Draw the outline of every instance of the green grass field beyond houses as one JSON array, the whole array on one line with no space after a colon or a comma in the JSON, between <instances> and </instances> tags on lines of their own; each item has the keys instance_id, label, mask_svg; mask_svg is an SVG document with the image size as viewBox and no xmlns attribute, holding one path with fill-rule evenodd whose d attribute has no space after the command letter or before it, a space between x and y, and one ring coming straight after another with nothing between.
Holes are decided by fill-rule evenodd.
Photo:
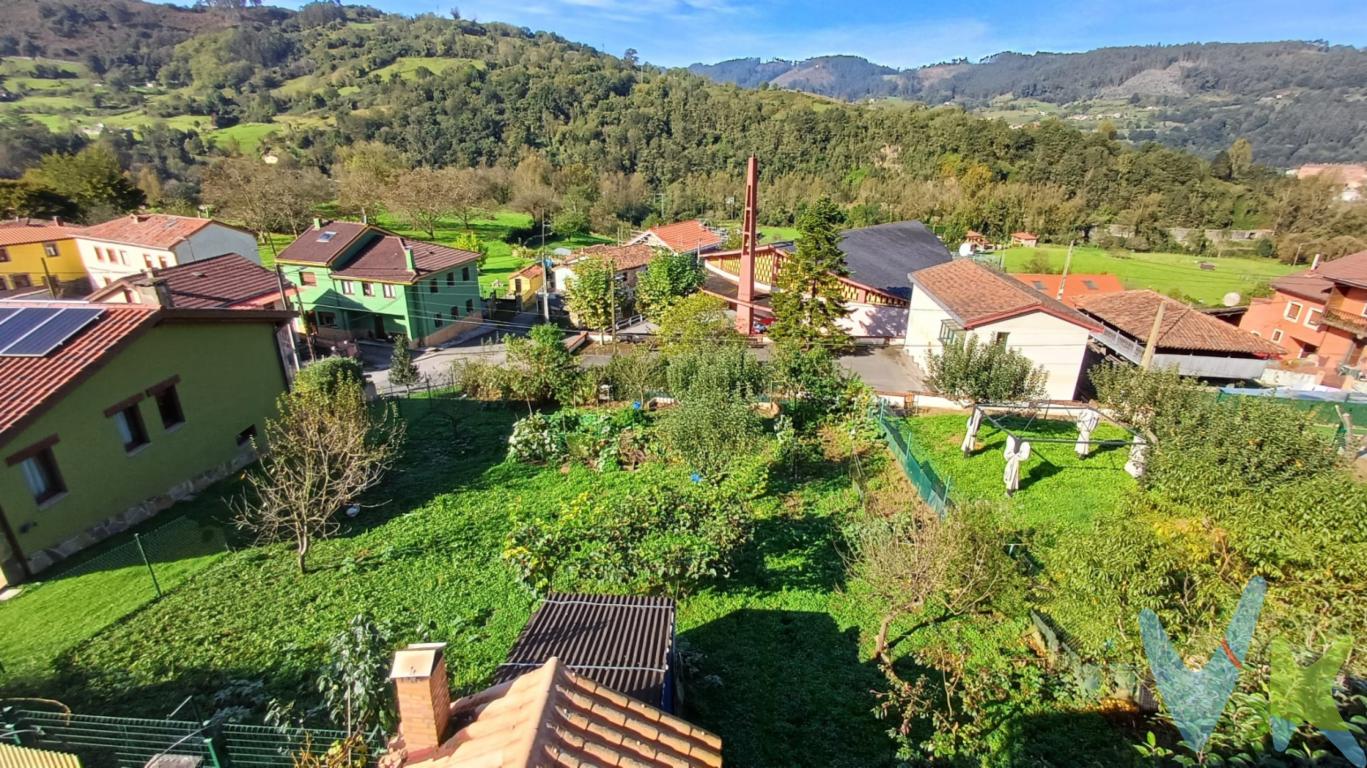
<instances>
[{"instance_id":1,"label":"green grass field beyond houses","mask_svg":"<svg viewBox=\"0 0 1367 768\"><path fill-rule=\"evenodd\" d=\"M1238 292L1246 303L1251 292L1264 288L1271 279L1303 268L1292 267L1270 258L1225 256L1219 257L1172 253L1144 253L1088 247L1075 247L1070 269L1071 273L1103 273L1117 275L1128 289L1147 288L1166 294L1176 292L1207 305L1218 305L1226 293ZM1017 273L1034 271L1030 262L1041 254L1047 257L1054 273L1062 271L1068 246L1041 245L1033 249L1020 247L1004 250L1006 271ZM1201 270L1197 263L1205 261L1214 264L1214 270Z\"/></svg>"},{"instance_id":2,"label":"green grass field beyond houses","mask_svg":"<svg viewBox=\"0 0 1367 768\"><path fill-rule=\"evenodd\" d=\"M966 459L959 448L966 430L967 414L946 414L906 419L903 433L910 438L919 459L928 460L937 473L950 484L949 497L954 503L980 500L1005 501L1012 526L1057 532L1086 524L1097 510L1114 507L1136 483L1123 469L1128 457L1128 447L1097 447L1087 459L1079 458L1073 450L1078 429L1072 419L1030 419L1014 416L996 418L1016 435L1027 439L1044 437L1069 440L1067 444L1032 442L1032 457L1022 465L1020 488L1009 500L1005 497L1003 452L1008 434L984 419L978 433L979 448ZM1102 423L1093 435L1096 440L1129 440L1128 432L1116 426Z\"/></svg>"}]
</instances>

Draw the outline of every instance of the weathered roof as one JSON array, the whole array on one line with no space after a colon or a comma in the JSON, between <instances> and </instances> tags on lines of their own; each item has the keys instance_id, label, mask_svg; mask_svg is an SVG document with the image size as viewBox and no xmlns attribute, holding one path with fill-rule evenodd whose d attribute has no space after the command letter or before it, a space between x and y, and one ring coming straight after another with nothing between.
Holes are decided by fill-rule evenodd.
<instances>
[{"instance_id":1,"label":"weathered roof","mask_svg":"<svg viewBox=\"0 0 1367 768\"><path fill-rule=\"evenodd\" d=\"M169 249L212 223L227 226L212 219L179 216L167 214L130 214L85 228L79 236L85 239L105 241L163 249Z\"/></svg>"},{"instance_id":2,"label":"weathered roof","mask_svg":"<svg viewBox=\"0 0 1367 768\"><path fill-rule=\"evenodd\" d=\"M235 310L160 309L142 305L101 304L102 315L55 350L43 357L0 356L0 391L6 394L0 398L0 445L11 438L30 421L38 416L145 331L162 322L183 320L283 322L293 316L288 312ZM6 301L3 308L48 307L64 308L90 306L86 301Z\"/></svg>"},{"instance_id":3,"label":"weathered roof","mask_svg":"<svg viewBox=\"0 0 1367 768\"><path fill-rule=\"evenodd\" d=\"M81 768L80 760L75 754L17 746L9 744L0 744L0 768Z\"/></svg>"},{"instance_id":4,"label":"weathered roof","mask_svg":"<svg viewBox=\"0 0 1367 768\"><path fill-rule=\"evenodd\" d=\"M1275 290L1295 296L1322 303L1326 302L1333 287L1333 281L1314 271L1307 271L1302 273L1288 275L1272 280L1270 284Z\"/></svg>"},{"instance_id":5,"label":"weathered roof","mask_svg":"<svg viewBox=\"0 0 1367 768\"><path fill-rule=\"evenodd\" d=\"M577 250L566 260L566 264L573 264L586 258L599 257L607 258L612 261L617 271L628 271L646 266L654 256L654 249L643 243L620 245L603 244L590 246Z\"/></svg>"},{"instance_id":6,"label":"weathered roof","mask_svg":"<svg viewBox=\"0 0 1367 768\"><path fill-rule=\"evenodd\" d=\"M678 252L686 252L713 247L722 244L724 237L710 229L701 220L688 220L650 228L647 232L652 233L662 241L672 250Z\"/></svg>"},{"instance_id":7,"label":"weathered roof","mask_svg":"<svg viewBox=\"0 0 1367 768\"><path fill-rule=\"evenodd\" d=\"M839 245L850 273L850 279L864 285L904 299L910 299L911 286L908 280L908 273L950 261L952 256L935 234L919 221L903 221L849 230L842 233Z\"/></svg>"},{"instance_id":8,"label":"weathered roof","mask_svg":"<svg viewBox=\"0 0 1367 768\"><path fill-rule=\"evenodd\" d=\"M334 271L332 275L341 278L411 283L429 274L479 261L480 254L423 241L410 240L396 235L387 234L367 241L344 268ZM405 248L412 248L416 272L408 269Z\"/></svg>"},{"instance_id":9,"label":"weathered roof","mask_svg":"<svg viewBox=\"0 0 1367 768\"><path fill-rule=\"evenodd\" d=\"M722 766L721 740L713 734L570 671L560 660L553 658L517 678L456 701L450 706L455 733L432 753L411 755L406 768L536 768L597 766L695 768Z\"/></svg>"},{"instance_id":10,"label":"weathered roof","mask_svg":"<svg viewBox=\"0 0 1367 768\"><path fill-rule=\"evenodd\" d=\"M1074 273L1068 275L1061 301L1066 305L1075 307L1078 299L1083 296L1119 292L1126 289L1120 279L1114 275L1101 273L1092 274L1082 273ZM1051 297L1057 298L1060 284L1064 276L1056 274L1042 274L1022 273L1010 275L1015 279Z\"/></svg>"},{"instance_id":11,"label":"weathered roof","mask_svg":"<svg viewBox=\"0 0 1367 768\"><path fill-rule=\"evenodd\" d=\"M1361 288L1367 288L1367 250L1353 254L1344 256L1328 262L1322 263L1315 272L1331 281Z\"/></svg>"},{"instance_id":12,"label":"weathered roof","mask_svg":"<svg viewBox=\"0 0 1367 768\"><path fill-rule=\"evenodd\" d=\"M363 232L381 230L362 223L342 221L329 221L306 231L277 255L278 261L324 265L329 263L344 252Z\"/></svg>"},{"instance_id":13,"label":"weathered roof","mask_svg":"<svg viewBox=\"0 0 1367 768\"><path fill-rule=\"evenodd\" d=\"M522 631L494 678L496 682L506 681L539 667L551 658L558 658L570 669L610 688L656 706L666 706L664 687L674 635L675 604L671 598L551 593L543 601Z\"/></svg>"},{"instance_id":14,"label":"weathered roof","mask_svg":"<svg viewBox=\"0 0 1367 768\"><path fill-rule=\"evenodd\" d=\"M1038 236L1034 233L1027 231L1012 232L1011 237L1015 239L1030 240L1038 240Z\"/></svg>"},{"instance_id":15,"label":"weathered roof","mask_svg":"<svg viewBox=\"0 0 1367 768\"><path fill-rule=\"evenodd\" d=\"M81 228L55 225L37 226L22 224L7 224L0 227L0 247L33 243L53 241L72 238L84 232Z\"/></svg>"},{"instance_id":16,"label":"weathered roof","mask_svg":"<svg viewBox=\"0 0 1367 768\"><path fill-rule=\"evenodd\" d=\"M1158 335L1157 349L1251 355L1259 357L1276 357L1284 352L1279 346L1200 311L1184 303L1149 290L1134 290L1086 297L1079 300L1078 310L1146 345L1160 304L1165 306L1163 321Z\"/></svg>"},{"instance_id":17,"label":"weathered roof","mask_svg":"<svg viewBox=\"0 0 1367 768\"><path fill-rule=\"evenodd\" d=\"M279 297L279 282L274 272L238 254L226 254L218 257L153 271L153 276L165 280L176 307L193 308L222 308L260 305L270 303ZM118 280L88 296L87 301L103 302L149 280L145 275L135 275Z\"/></svg>"},{"instance_id":18,"label":"weathered roof","mask_svg":"<svg viewBox=\"0 0 1367 768\"><path fill-rule=\"evenodd\" d=\"M960 259L913 272L910 278L918 290L922 291L953 316L964 328L969 329L1036 312L1042 312L1090 330L1101 330L1097 323L1062 303L1004 274L970 259Z\"/></svg>"}]
</instances>

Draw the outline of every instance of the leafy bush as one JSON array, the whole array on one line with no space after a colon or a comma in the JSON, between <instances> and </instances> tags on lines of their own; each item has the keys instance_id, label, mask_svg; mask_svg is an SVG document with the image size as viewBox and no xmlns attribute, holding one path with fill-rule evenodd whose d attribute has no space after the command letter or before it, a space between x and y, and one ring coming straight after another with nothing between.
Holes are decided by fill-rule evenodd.
<instances>
[{"instance_id":1,"label":"leafy bush","mask_svg":"<svg viewBox=\"0 0 1367 768\"><path fill-rule=\"evenodd\" d=\"M535 413L516 422L509 439L509 452L512 457L523 462L535 464L551 463L563 459L566 454L565 434L559 425L543 414Z\"/></svg>"},{"instance_id":2,"label":"leafy bush","mask_svg":"<svg viewBox=\"0 0 1367 768\"><path fill-rule=\"evenodd\" d=\"M775 387L792 402L800 421L816 421L831 418L840 418L851 414L865 398L868 388L857 378L845 373L829 350L823 347L803 349L794 345L779 344L771 364Z\"/></svg>"},{"instance_id":3,"label":"leafy bush","mask_svg":"<svg viewBox=\"0 0 1367 768\"><path fill-rule=\"evenodd\" d=\"M657 432L663 445L672 456L705 477L715 480L725 474L734 460L756 450L762 441L762 426L759 418L744 402L714 391L705 391L681 402L660 416Z\"/></svg>"},{"instance_id":4,"label":"leafy bush","mask_svg":"<svg viewBox=\"0 0 1367 768\"><path fill-rule=\"evenodd\" d=\"M520 461L536 464L554 463L567 458L590 467L602 470L619 467L624 459L634 464L643 458L644 429L645 417L641 411L628 407L613 412L564 410L549 415L534 414L516 422L509 440L511 456Z\"/></svg>"},{"instance_id":5,"label":"leafy bush","mask_svg":"<svg viewBox=\"0 0 1367 768\"><path fill-rule=\"evenodd\" d=\"M941 394L952 399L974 402L1016 402L1037 399L1043 396L1046 375L1042 367L1037 367L1024 355L1001 344L981 342L975 335L968 334L953 342L945 344L940 353L927 355L928 378L925 382Z\"/></svg>"},{"instance_id":6,"label":"leafy bush","mask_svg":"<svg viewBox=\"0 0 1367 768\"><path fill-rule=\"evenodd\" d=\"M670 393L677 399L683 401L705 395L726 396L732 399L747 400L754 398L764 391L767 375L761 363L743 347L735 346L699 347L680 351L670 356L667 377Z\"/></svg>"},{"instance_id":7,"label":"leafy bush","mask_svg":"<svg viewBox=\"0 0 1367 768\"><path fill-rule=\"evenodd\" d=\"M333 396L344 383L361 384L364 380L364 370L360 361L352 358L339 356L325 358L304 366L297 375L294 383L295 389L313 389L326 396Z\"/></svg>"}]
</instances>

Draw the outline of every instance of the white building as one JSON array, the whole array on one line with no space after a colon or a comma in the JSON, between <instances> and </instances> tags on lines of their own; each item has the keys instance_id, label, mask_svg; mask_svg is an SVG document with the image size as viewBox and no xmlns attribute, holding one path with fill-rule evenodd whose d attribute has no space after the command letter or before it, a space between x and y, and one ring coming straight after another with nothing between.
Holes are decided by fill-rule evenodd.
<instances>
[{"instance_id":1,"label":"white building","mask_svg":"<svg viewBox=\"0 0 1367 768\"><path fill-rule=\"evenodd\" d=\"M131 214L86 228L74 239L82 262L95 290L104 287L120 279L152 269L163 269L234 253L260 264L255 236L247 231L210 219L159 214Z\"/></svg>"},{"instance_id":2,"label":"white building","mask_svg":"<svg viewBox=\"0 0 1367 768\"><path fill-rule=\"evenodd\" d=\"M1023 354L1046 372L1046 397L1055 400L1074 400L1090 334L1102 330L1099 323L1011 277L966 258L911 272L912 291L906 332L905 351L925 369L928 355L939 353L946 342L970 333L984 343L1003 344Z\"/></svg>"}]
</instances>

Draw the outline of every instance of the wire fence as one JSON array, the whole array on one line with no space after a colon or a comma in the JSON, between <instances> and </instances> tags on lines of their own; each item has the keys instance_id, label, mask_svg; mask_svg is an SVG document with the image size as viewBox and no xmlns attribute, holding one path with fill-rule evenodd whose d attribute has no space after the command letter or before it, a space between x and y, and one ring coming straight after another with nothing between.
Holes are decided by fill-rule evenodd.
<instances>
[{"instance_id":1,"label":"wire fence","mask_svg":"<svg viewBox=\"0 0 1367 768\"><path fill-rule=\"evenodd\" d=\"M1339 413L1347 414L1352 425L1353 433L1352 437L1360 440L1367 432L1367 395L1355 392L1307 392L1280 388L1272 389L1249 389L1225 387L1217 395L1217 401L1246 397L1259 397L1266 398L1310 414L1315 424L1324 430L1333 432L1336 445L1343 447L1350 437L1347 427Z\"/></svg>"},{"instance_id":2,"label":"wire fence","mask_svg":"<svg viewBox=\"0 0 1367 768\"><path fill-rule=\"evenodd\" d=\"M880 401L875 408L873 415L884 435L889 447L897 458L900 466L925 503L943 519L951 505L949 483L940 477L928 461L917 457L914 442L900 427L900 419L889 410L885 402Z\"/></svg>"},{"instance_id":3,"label":"wire fence","mask_svg":"<svg viewBox=\"0 0 1367 768\"><path fill-rule=\"evenodd\" d=\"M177 756L208 768L293 768L295 756L305 753L321 755L347 735L343 731L293 728L283 729L234 723L112 717L8 708L0 710L0 736L17 745L79 755L84 768L142 768L158 757ZM366 737L368 766L375 764L384 747L384 734L378 730Z\"/></svg>"}]
</instances>

